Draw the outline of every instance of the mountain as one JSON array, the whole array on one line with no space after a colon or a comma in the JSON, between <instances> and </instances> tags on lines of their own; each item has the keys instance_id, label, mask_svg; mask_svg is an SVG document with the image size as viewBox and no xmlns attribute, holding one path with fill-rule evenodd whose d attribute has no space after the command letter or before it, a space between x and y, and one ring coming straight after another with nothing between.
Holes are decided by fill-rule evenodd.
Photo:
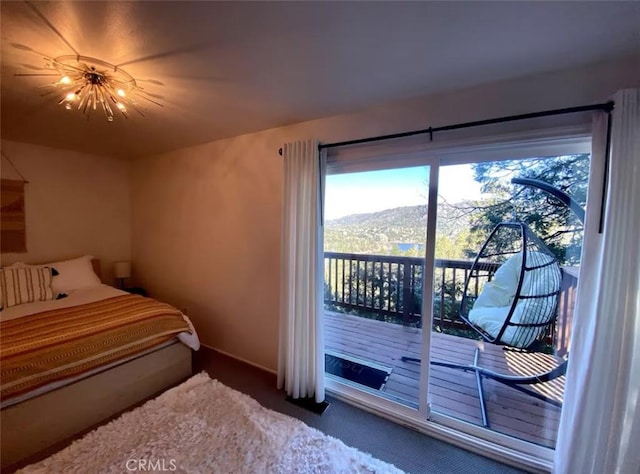
<instances>
[{"instance_id":1,"label":"mountain","mask_svg":"<svg viewBox=\"0 0 640 474\"><path fill-rule=\"evenodd\" d=\"M342 228L352 226L388 226L411 227L423 225L426 229L427 205L418 205L416 206L410 206L394 208L372 213L354 214L327 221L326 225L335 228Z\"/></svg>"},{"instance_id":2,"label":"mountain","mask_svg":"<svg viewBox=\"0 0 640 474\"><path fill-rule=\"evenodd\" d=\"M325 251L356 253L374 253L393 254L402 253L414 247L417 251L424 244L426 237L427 215L427 205L419 205L394 208L372 213L354 214L331 220L325 221ZM469 218L461 215L459 210L447 204L441 204L438 210L438 220L437 233L442 236L454 237L469 228Z\"/></svg>"}]
</instances>

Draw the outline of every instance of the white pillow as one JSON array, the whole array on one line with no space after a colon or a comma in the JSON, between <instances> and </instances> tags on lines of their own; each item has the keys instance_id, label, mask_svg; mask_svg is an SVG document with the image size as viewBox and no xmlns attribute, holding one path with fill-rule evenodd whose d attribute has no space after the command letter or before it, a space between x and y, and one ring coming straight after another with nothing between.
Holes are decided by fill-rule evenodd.
<instances>
[{"instance_id":1,"label":"white pillow","mask_svg":"<svg viewBox=\"0 0 640 474\"><path fill-rule=\"evenodd\" d=\"M49 263L45 266L51 267L59 273L53 277L52 286L54 292L58 294L61 293L67 293L75 290L96 287L102 284L99 278L95 273L91 262L93 258L92 256L84 256L78 258L64 261Z\"/></svg>"},{"instance_id":2,"label":"white pillow","mask_svg":"<svg viewBox=\"0 0 640 474\"><path fill-rule=\"evenodd\" d=\"M520 276L521 263L522 261L521 253L517 253L508 258L498 269L495 273L491 281L486 283L476 301L473 307L502 307L511 305L515 296Z\"/></svg>"}]
</instances>

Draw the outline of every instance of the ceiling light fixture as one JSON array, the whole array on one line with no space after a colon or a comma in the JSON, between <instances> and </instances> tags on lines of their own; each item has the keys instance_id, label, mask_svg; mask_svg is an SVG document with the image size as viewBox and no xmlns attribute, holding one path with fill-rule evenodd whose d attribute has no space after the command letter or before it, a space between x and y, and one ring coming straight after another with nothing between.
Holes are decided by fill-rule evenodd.
<instances>
[{"instance_id":1,"label":"ceiling light fixture","mask_svg":"<svg viewBox=\"0 0 640 474\"><path fill-rule=\"evenodd\" d=\"M57 74L18 74L22 75L59 75L59 79L52 83L45 84L40 87L54 88L43 95L60 91L60 97L59 104L64 106L68 110L76 109L89 116L93 110L101 109L109 122L113 121L117 109L125 118L129 118L129 114L132 110L144 116L144 107L139 103L140 98L162 107L163 105L150 98L150 94L145 92L131 75L119 67L98 59L86 56L76 55L66 55L53 58L47 58L47 68L55 70Z\"/></svg>"}]
</instances>

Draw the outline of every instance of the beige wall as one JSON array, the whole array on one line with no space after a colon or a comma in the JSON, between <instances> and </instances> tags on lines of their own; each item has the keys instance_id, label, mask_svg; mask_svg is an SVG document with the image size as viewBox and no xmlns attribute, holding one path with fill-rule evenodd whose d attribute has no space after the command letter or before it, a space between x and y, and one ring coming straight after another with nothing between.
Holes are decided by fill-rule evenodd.
<instances>
[{"instance_id":1,"label":"beige wall","mask_svg":"<svg viewBox=\"0 0 640 474\"><path fill-rule=\"evenodd\" d=\"M102 260L103 282L113 283L112 266L114 261L131 259L131 249L130 162L104 157L3 140L2 149L29 182L25 188L26 206L27 254L2 254L1 261L3 265L18 261L37 263L69 258L89 253ZM3 157L0 172L2 178L17 179L17 174Z\"/></svg>"},{"instance_id":2,"label":"beige wall","mask_svg":"<svg viewBox=\"0 0 640 474\"><path fill-rule=\"evenodd\" d=\"M616 89L637 85L637 57L613 62L508 81L378 107L357 113L328 118L219 141L135 161L132 167L133 264L142 283L156 296L187 310L204 343L274 370L277 366L281 197L281 160L276 151L286 141L315 137L323 143L508 115L605 101Z\"/></svg>"}]
</instances>

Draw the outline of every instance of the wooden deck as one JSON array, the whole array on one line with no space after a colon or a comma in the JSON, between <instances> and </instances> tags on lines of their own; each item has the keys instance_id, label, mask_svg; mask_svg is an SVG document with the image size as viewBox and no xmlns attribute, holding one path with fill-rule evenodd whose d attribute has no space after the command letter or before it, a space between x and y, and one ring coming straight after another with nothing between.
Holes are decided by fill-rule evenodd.
<instances>
[{"instance_id":1,"label":"wooden deck","mask_svg":"<svg viewBox=\"0 0 640 474\"><path fill-rule=\"evenodd\" d=\"M401 356L420 357L422 330L339 313L325 311L325 348L334 352L373 362L393 368L388 383L378 394L417 408L419 388L419 363L403 362ZM484 391L490 429L505 434L548 447L554 447L560 415L560 408L490 379L484 379ZM433 332L432 337L432 359L452 363L468 364L473 362L474 351L477 346L481 349L479 365L503 373L526 375L541 372L557 363L551 356L507 351L498 346L464 338ZM432 410L477 425L482 425L475 375L461 370L431 365L429 390ZM561 402L564 389L564 376L553 381L532 386L539 392Z\"/></svg>"}]
</instances>

